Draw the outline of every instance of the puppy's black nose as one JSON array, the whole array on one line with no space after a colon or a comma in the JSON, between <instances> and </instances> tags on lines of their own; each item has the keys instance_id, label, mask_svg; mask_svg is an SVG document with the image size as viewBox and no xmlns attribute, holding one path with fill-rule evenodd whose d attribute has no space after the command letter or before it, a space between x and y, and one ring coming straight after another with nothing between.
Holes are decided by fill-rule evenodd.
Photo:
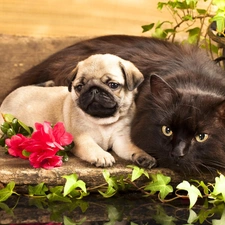
<instances>
[{"instance_id":1,"label":"puppy's black nose","mask_svg":"<svg viewBox=\"0 0 225 225\"><path fill-rule=\"evenodd\" d=\"M99 92L100 91L96 88L92 88L90 92L92 95L98 94Z\"/></svg>"}]
</instances>

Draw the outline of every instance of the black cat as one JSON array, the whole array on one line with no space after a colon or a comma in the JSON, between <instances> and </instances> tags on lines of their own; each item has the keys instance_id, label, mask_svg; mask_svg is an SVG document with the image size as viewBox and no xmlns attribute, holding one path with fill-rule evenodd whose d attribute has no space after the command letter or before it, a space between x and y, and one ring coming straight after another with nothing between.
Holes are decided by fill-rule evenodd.
<instances>
[{"instance_id":1,"label":"black cat","mask_svg":"<svg viewBox=\"0 0 225 225\"><path fill-rule=\"evenodd\" d=\"M215 73L215 77L209 73L203 73L197 68L199 65L193 61L192 68L196 68L196 72L185 69L185 64L178 69L180 70L174 70L170 73L162 76L152 75L148 81L146 81L141 90L137 100L137 112L133 123L131 136L134 143L157 159L159 167L166 167L187 174L198 172L206 170L211 171L225 169L225 78ZM210 68L212 73L214 68Z\"/></svg>"},{"instance_id":2,"label":"black cat","mask_svg":"<svg viewBox=\"0 0 225 225\"><path fill-rule=\"evenodd\" d=\"M14 88L25 85L41 83L53 79L56 85L67 85L67 77L79 61L97 53L109 53L114 54L124 59L133 62L145 76L145 80L140 89L139 94L136 100L137 104L137 113L134 119L131 136L134 143L156 158L159 166L166 167L186 173L198 172L204 169L208 170L223 169L225 168L225 123L225 76L224 71L211 60L207 56L204 52L193 46L185 46L164 41L153 38L118 35L100 37L79 42L51 56L43 62L27 71L20 76L17 84Z\"/></svg>"}]
</instances>

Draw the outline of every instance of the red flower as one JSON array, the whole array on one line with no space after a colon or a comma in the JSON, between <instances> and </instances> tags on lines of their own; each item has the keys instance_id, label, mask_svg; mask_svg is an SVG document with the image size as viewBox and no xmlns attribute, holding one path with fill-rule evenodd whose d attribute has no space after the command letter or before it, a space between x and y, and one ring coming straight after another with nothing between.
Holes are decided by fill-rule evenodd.
<instances>
[{"instance_id":1,"label":"red flower","mask_svg":"<svg viewBox=\"0 0 225 225\"><path fill-rule=\"evenodd\" d=\"M59 150L63 150L64 148L63 146L69 145L73 141L73 137L70 133L66 132L63 123L59 122L52 128L49 122L44 122L43 124L37 123L35 123L35 125L36 131L32 134L29 149L26 150L33 152L38 150L39 149L44 149L56 152Z\"/></svg>"},{"instance_id":2,"label":"red flower","mask_svg":"<svg viewBox=\"0 0 225 225\"><path fill-rule=\"evenodd\" d=\"M34 152L30 155L29 159L30 163L34 168L38 168L51 169L55 167L60 167L62 164L62 157L54 154L50 154L49 155L50 151L46 151L45 150L41 151Z\"/></svg>"},{"instance_id":3,"label":"red flower","mask_svg":"<svg viewBox=\"0 0 225 225\"><path fill-rule=\"evenodd\" d=\"M28 159L28 157L23 155L23 150L25 150L27 144L26 144L28 140L29 139L21 134L18 134L13 136L12 135L11 139L6 139L6 145L8 146L8 150L9 154L13 156L22 158L23 159Z\"/></svg>"},{"instance_id":4,"label":"red flower","mask_svg":"<svg viewBox=\"0 0 225 225\"><path fill-rule=\"evenodd\" d=\"M52 128L49 122L44 122L43 124L35 123L36 131L32 133L31 137L27 138L21 134L17 134L6 140L6 145L8 146L8 150L9 154L20 158L27 159L28 157L24 156L23 153L24 150L30 154L29 156L29 160L31 164L34 168L40 168L51 169L54 167L58 167L62 165L62 156L56 155L59 150L64 150L64 146L71 144L73 140L73 136L70 133L66 132L63 123L59 122Z\"/></svg>"}]
</instances>

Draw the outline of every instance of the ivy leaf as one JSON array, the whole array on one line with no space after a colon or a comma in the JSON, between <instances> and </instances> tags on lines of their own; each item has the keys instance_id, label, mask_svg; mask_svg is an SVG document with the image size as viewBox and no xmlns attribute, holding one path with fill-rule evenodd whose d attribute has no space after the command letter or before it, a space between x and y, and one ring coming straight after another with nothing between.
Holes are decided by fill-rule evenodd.
<instances>
[{"instance_id":1,"label":"ivy leaf","mask_svg":"<svg viewBox=\"0 0 225 225\"><path fill-rule=\"evenodd\" d=\"M217 29L217 30L219 33L223 33L224 32L225 24L225 18L224 20L225 16L225 12L219 12L209 21L213 22L211 21L216 21Z\"/></svg>"},{"instance_id":2,"label":"ivy leaf","mask_svg":"<svg viewBox=\"0 0 225 225\"><path fill-rule=\"evenodd\" d=\"M117 179L115 177L111 177L109 171L105 170L103 172L103 176L106 181L108 184L108 185L107 189L105 193L99 190L99 192L103 197L107 198L111 197L116 194L119 188L117 183Z\"/></svg>"},{"instance_id":3,"label":"ivy leaf","mask_svg":"<svg viewBox=\"0 0 225 225\"><path fill-rule=\"evenodd\" d=\"M197 12L201 15L205 15L207 12L207 10L203 9L197 9Z\"/></svg>"},{"instance_id":4,"label":"ivy leaf","mask_svg":"<svg viewBox=\"0 0 225 225\"><path fill-rule=\"evenodd\" d=\"M12 216L14 216L13 209L10 209L9 206L4 203L0 202L0 209L4 210L6 213Z\"/></svg>"},{"instance_id":5,"label":"ivy leaf","mask_svg":"<svg viewBox=\"0 0 225 225\"><path fill-rule=\"evenodd\" d=\"M221 217L218 221L218 219L213 219L212 222L213 225L224 225L225 217L225 209L224 209Z\"/></svg>"},{"instance_id":6,"label":"ivy leaf","mask_svg":"<svg viewBox=\"0 0 225 225\"><path fill-rule=\"evenodd\" d=\"M159 195L160 199L164 200L167 195L172 192L173 192L173 187L171 185L167 185L170 183L171 179L171 178L162 174L157 174L155 177L153 174L153 181L145 187L145 190L151 191L152 193L159 192Z\"/></svg>"},{"instance_id":7,"label":"ivy leaf","mask_svg":"<svg viewBox=\"0 0 225 225\"><path fill-rule=\"evenodd\" d=\"M122 212L120 211L115 207L111 205L109 205L107 206L108 212L108 218L109 222L104 223L104 225L112 225L116 224L117 221L122 221Z\"/></svg>"},{"instance_id":8,"label":"ivy leaf","mask_svg":"<svg viewBox=\"0 0 225 225\"><path fill-rule=\"evenodd\" d=\"M155 24L153 23L152 23L148 25L143 25L142 28L142 30L143 28L142 33L149 31L153 28Z\"/></svg>"},{"instance_id":9,"label":"ivy leaf","mask_svg":"<svg viewBox=\"0 0 225 225\"><path fill-rule=\"evenodd\" d=\"M2 118L3 117L5 122L9 123L13 122L12 121L15 117L13 115L9 114L2 114Z\"/></svg>"},{"instance_id":10,"label":"ivy leaf","mask_svg":"<svg viewBox=\"0 0 225 225\"><path fill-rule=\"evenodd\" d=\"M189 185L191 184L187 181L183 181L183 182L177 185L177 189L182 190L184 190L188 192L189 199L190 203L189 208L192 208L195 204L198 198L198 197L202 197L202 195L198 188L193 185Z\"/></svg>"},{"instance_id":11,"label":"ivy leaf","mask_svg":"<svg viewBox=\"0 0 225 225\"><path fill-rule=\"evenodd\" d=\"M1 189L0 190L0 202L6 201L13 193L17 193L13 191L13 190L15 186L15 182L11 181L11 182L7 184L5 188Z\"/></svg>"},{"instance_id":12,"label":"ivy leaf","mask_svg":"<svg viewBox=\"0 0 225 225\"><path fill-rule=\"evenodd\" d=\"M175 217L167 215L167 214L161 205L157 207L157 210L156 215L154 215L152 216L154 220L155 220L157 224L166 225L176 225L175 221L177 221L177 219Z\"/></svg>"},{"instance_id":13,"label":"ivy leaf","mask_svg":"<svg viewBox=\"0 0 225 225\"><path fill-rule=\"evenodd\" d=\"M187 221L189 225L190 224L195 223L198 219L198 215L191 209L189 209L189 217Z\"/></svg>"},{"instance_id":14,"label":"ivy leaf","mask_svg":"<svg viewBox=\"0 0 225 225\"><path fill-rule=\"evenodd\" d=\"M136 180L142 176L143 175L145 175L148 179L149 177L149 175L147 171L143 168L137 167L139 166L128 165L127 167L134 169L132 171L131 182L132 180L132 182Z\"/></svg>"},{"instance_id":15,"label":"ivy leaf","mask_svg":"<svg viewBox=\"0 0 225 225\"><path fill-rule=\"evenodd\" d=\"M210 196L214 198L218 198L225 202L225 176L221 174L220 173L220 177L216 177L215 180L215 185L213 191Z\"/></svg>"},{"instance_id":16,"label":"ivy leaf","mask_svg":"<svg viewBox=\"0 0 225 225\"><path fill-rule=\"evenodd\" d=\"M219 9L223 10L224 9L225 11L225 4L224 0L213 0L213 4L217 6Z\"/></svg>"},{"instance_id":17,"label":"ivy leaf","mask_svg":"<svg viewBox=\"0 0 225 225\"><path fill-rule=\"evenodd\" d=\"M209 188L208 187L203 181L193 180L195 182L201 187L203 188L203 193L206 195L210 194L209 193Z\"/></svg>"},{"instance_id":18,"label":"ivy leaf","mask_svg":"<svg viewBox=\"0 0 225 225\"><path fill-rule=\"evenodd\" d=\"M188 42L191 44L193 44L197 43L198 37L199 39L199 33L200 35L201 29L199 27L195 27L195 28L187 30L188 34L189 34L188 38Z\"/></svg>"},{"instance_id":19,"label":"ivy leaf","mask_svg":"<svg viewBox=\"0 0 225 225\"><path fill-rule=\"evenodd\" d=\"M89 192L85 192L80 190L73 189L70 193L70 197L72 198L81 199L84 197L89 195Z\"/></svg>"},{"instance_id":20,"label":"ivy leaf","mask_svg":"<svg viewBox=\"0 0 225 225\"><path fill-rule=\"evenodd\" d=\"M28 186L28 191L30 196L46 196L46 193L48 190L47 186L43 183L41 183L35 186Z\"/></svg>"},{"instance_id":21,"label":"ivy leaf","mask_svg":"<svg viewBox=\"0 0 225 225\"><path fill-rule=\"evenodd\" d=\"M117 191L111 186L108 186L107 190L105 191L107 192L103 192L99 190L98 192L104 197L107 198L109 198L115 195Z\"/></svg>"},{"instance_id":22,"label":"ivy leaf","mask_svg":"<svg viewBox=\"0 0 225 225\"><path fill-rule=\"evenodd\" d=\"M66 216L64 216L63 219L63 224L66 225L79 225L83 224L86 220L86 217L85 217L78 222L75 222Z\"/></svg>"},{"instance_id":23,"label":"ivy leaf","mask_svg":"<svg viewBox=\"0 0 225 225\"><path fill-rule=\"evenodd\" d=\"M103 176L106 181L110 187L114 187L117 191L118 188L118 185L116 179L116 178L110 176L110 175L109 171L105 170L103 172Z\"/></svg>"},{"instance_id":24,"label":"ivy leaf","mask_svg":"<svg viewBox=\"0 0 225 225\"><path fill-rule=\"evenodd\" d=\"M79 188L84 192L87 193L86 186L86 185L82 180L78 180L78 175L74 173L74 174L62 176L62 177L66 179L66 183L65 183L63 196L65 197L66 196L71 193L74 189Z\"/></svg>"},{"instance_id":25,"label":"ivy leaf","mask_svg":"<svg viewBox=\"0 0 225 225\"><path fill-rule=\"evenodd\" d=\"M66 202L70 203L72 201L67 197L63 196L62 194L56 193L51 193L47 195L47 198L50 200L48 201L54 202L52 201Z\"/></svg>"}]
</instances>

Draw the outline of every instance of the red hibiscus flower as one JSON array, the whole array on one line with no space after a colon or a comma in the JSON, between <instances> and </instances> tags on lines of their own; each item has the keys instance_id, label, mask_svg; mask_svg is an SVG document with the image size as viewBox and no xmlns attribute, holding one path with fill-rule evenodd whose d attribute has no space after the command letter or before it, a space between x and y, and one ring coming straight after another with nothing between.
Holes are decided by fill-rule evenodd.
<instances>
[{"instance_id":1,"label":"red hibiscus flower","mask_svg":"<svg viewBox=\"0 0 225 225\"><path fill-rule=\"evenodd\" d=\"M58 167L62 165L62 156L57 155L58 151L64 150L64 146L70 145L73 141L73 137L70 133L66 132L63 123L59 122L53 127L51 126L49 122L44 122L43 124L37 123L35 125L36 131L32 132L31 137L26 137L21 134L18 134L11 137L11 139L6 139L6 144L8 147L8 151L10 155L24 159L29 159L31 165L35 168L40 168L51 169L55 167Z\"/></svg>"},{"instance_id":2,"label":"red hibiscus flower","mask_svg":"<svg viewBox=\"0 0 225 225\"><path fill-rule=\"evenodd\" d=\"M22 158L23 159L28 159L28 157L24 155L23 156L23 151L26 149L27 141L29 139L21 134L18 134L13 136L12 135L11 139L6 139L6 144L8 147L8 153L13 156Z\"/></svg>"},{"instance_id":3,"label":"red hibiscus flower","mask_svg":"<svg viewBox=\"0 0 225 225\"><path fill-rule=\"evenodd\" d=\"M52 128L49 122L44 122L43 124L37 123L35 123L35 126L36 130L31 136L31 137L27 143L26 150L31 153L29 160L31 164L34 168L40 168L51 169L54 167L58 167L62 165L62 157L56 155L59 150L64 150L64 146L69 145L73 141L73 137L70 133L66 132L63 123L59 122L53 127Z\"/></svg>"},{"instance_id":4,"label":"red hibiscus flower","mask_svg":"<svg viewBox=\"0 0 225 225\"><path fill-rule=\"evenodd\" d=\"M64 148L63 146L69 145L73 141L73 137L70 133L66 132L63 123L59 122L52 128L49 122L44 122L43 124L37 123L35 123L35 125L36 131L32 134L31 139L32 140L30 144L28 152L29 151L33 152L37 150L38 149L47 149L53 151L63 150Z\"/></svg>"},{"instance_id":5,"label":"red hibiscus flower","mask_svg":"<svg viewBox=\"0 0 225 225\"><path fill-rule=\"evenodd\" d=\"M43 150L44 151L40 151L34 152L30 155L29 159L30 163L34 168L38 168L51 169L55 167L60 167L62 164L62 157L54 154L49 154L52 152Z\"/></svg>"}]
</instances>

